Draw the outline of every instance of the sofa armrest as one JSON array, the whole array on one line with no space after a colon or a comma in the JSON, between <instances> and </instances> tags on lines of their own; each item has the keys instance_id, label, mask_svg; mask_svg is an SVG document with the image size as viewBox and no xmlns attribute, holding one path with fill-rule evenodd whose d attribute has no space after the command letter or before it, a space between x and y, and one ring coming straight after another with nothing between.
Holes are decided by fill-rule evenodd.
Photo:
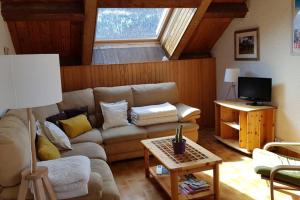
<instances>
[{"instance_id":1,"label":"sofa armrest","mask_svg":"<svg viewBox=\"0 0 300 200\"><path fill-rule=\"evenodd\" d=\"M89 196L94 197L96 199L101 199L102 197L103 185L103 181L102 177L99 173L93 172L91 172L90 178L88 184Z\"/></svg>"},{"instance_id":2,"label":"sofa armrest","mask_svg":"<svg viewBox=\"0 0 300 200\"><path fill-rule=\"evenodd\" d=\"M177 114L180 122L185 122L194 121L199 118L201 113L200 109L189 106L182 103L178 103L175 105L177 109Z\"/></svg>"}]
</instances>

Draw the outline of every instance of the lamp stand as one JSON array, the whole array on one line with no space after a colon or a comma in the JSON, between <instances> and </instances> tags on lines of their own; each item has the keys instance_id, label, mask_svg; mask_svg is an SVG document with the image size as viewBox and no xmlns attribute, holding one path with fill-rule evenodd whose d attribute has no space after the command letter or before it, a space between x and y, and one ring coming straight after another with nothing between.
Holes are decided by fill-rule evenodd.
<instances>
[{"instance_id":1,"label":"lamp stand","mask_svg":"<svg viewBox=\"0 0 300 200\"><path fill-rule=\"evenodd\" d=\"M32 110L31 108L27 108L27 117L28 121L31 145L31 164L30 168L28 168L22 171L21 176L21 184L19 190L18 196L18 200L25 200L30 185L31 183L33 188L34 194L34 199L39 200L46 200L47 198L45 191L46 191L48 196L50 200L55 200L56 196L54 192L51 184L48 177L48 168L46 167L37 167L36 153L35 142L35 123L32 119Z\"/></svg>"},{"instance_id":2,"label":"lamp stand","mask_svg":"<svg viewBox=\"0 0 300 200\"><path fill-rule=\"evenodd\" d=\"M236 99L237 99L236 90L236 86L233 81L232 83L228 90L226 95L226 99L228 99L229 96L232 90L233 90L235 100Z\"/></svg>"}]
</instances>

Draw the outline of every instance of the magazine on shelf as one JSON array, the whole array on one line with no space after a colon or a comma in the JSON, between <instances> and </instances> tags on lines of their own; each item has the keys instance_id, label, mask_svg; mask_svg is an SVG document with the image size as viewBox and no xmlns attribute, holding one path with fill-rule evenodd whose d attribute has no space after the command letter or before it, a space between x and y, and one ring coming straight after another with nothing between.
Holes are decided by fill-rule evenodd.
<instances>
[{"instance_id":1,"label":"magazine on shelf","mask_svg":"<svg viewBox=\"0 0 300 200\"><path fill-rule=\"evenodd\" d=\"M179 185L180 189L182 193L187 195L190 194L194 194L198 192L205 191L203 190L207 190L211 187L210 186L206 181L197 179L193 174L187 174L189 175L185 175L183 180Z\"/></svg>"},{"instance_id":2,"label":"magazine on shelf","mask_svg":"<svg viewBox=\"0 0 300 200\"><path fill-rule=\"evenodd\" d=\"M168 175L169 173L168 169L162 165L157 165L156 168L156 174L159 175Z\"/></svg>"}]
</instances>

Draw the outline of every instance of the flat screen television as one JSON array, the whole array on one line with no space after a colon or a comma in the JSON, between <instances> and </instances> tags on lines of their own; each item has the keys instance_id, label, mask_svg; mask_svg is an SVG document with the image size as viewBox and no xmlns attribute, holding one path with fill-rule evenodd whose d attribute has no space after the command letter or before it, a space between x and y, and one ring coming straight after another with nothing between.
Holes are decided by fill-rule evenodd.
<instances>
[{"instance_id":1,"label":"flat screen television","mask_svg":"<svg viewBox=\"0 0 300 200\"><path fill-rule=\"evenodd\" d=\"M239 77L238 80L238 97L241 99L249 100L253 102L249 105L259 105L259 103L265 102L269 102L271 101L272 91L272 79L270 78L266 78L246 77Z\"/></svg>"}]
</instances>

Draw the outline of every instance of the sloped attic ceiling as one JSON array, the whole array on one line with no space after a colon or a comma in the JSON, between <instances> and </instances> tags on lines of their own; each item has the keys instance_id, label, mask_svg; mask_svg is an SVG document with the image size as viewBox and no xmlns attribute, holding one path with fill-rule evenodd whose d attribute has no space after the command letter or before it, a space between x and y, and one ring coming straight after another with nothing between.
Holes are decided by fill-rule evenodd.
<instances>
[{"instance_id":1,"label":"sloped attic ceiling","mask_svg":"<svg viewBox=\"0 0 300 200\"><path fill-rule=\"evenodd\" d=\"M7 23L9 28L16 52L17 54L36 53L59 53L62 65L91 64L92 58L92 51L94 44L94 37L97 7L164 7L175 8L164 34L160 42L171 59L178 59L190 56L194 56L209 55L210 51L212 47L233 19L239 17L244 17L247 12L246 0L188 0L184 1L180 0L134 0L130 1L114 0L26 0L0 0L2 4L2 14L4 19Z\"/></svg>"}]
</instances>

